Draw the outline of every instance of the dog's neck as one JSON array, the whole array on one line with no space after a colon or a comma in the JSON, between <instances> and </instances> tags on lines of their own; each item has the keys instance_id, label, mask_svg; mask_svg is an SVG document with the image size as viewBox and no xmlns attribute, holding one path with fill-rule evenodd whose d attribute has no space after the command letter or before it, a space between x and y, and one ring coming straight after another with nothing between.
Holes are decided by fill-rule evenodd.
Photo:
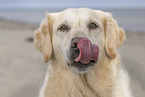
<instances>
[{"instance_id":1,"label":"dog's neck","mask_svg":"<svg viewBox=\"0 0 145 97\"><path fill-rule=\"evenodd\" d=\"M114 75L113 77L111 73L114 72L116 72L116 65L115 67L110 69L110 67L114 67L108 65L114 65L114 63L112 62L107 64L108 66L109 67L105 67L106 64L102 64L97 66L96 67L94 70L90 71L89 72L84 74L80 74L72 70L67 68L61 67L59 63L51 63L50 61L49 68L49 78L47 81L46 87L44 91L44 97L111 97L112 93L111 86L112 88L112 83L114 78L111 78L116 76Z\"/></svg>"}]
</instances>

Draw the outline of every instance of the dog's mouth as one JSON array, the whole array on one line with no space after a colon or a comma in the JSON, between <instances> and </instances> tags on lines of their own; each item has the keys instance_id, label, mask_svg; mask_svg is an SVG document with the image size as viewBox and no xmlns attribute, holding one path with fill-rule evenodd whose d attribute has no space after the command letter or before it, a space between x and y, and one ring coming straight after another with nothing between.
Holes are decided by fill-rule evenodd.
<instances>
[{"instance_id":1,"label":"dog's mouth","mask_svg":"<svg viewBox=\"0 0 145 97\"><path fill-rule=\"evenodd\" d=\"M89 69L93 69L93 68L97 62L98 60L99 49L97 45L92 44L87 38L83 38L78 37L74 38L73 38L71 42L71 44L70 51L68 55L69 55L69 59L68 66L74 68L76 70L81 72L82 71L87 71Z\"/></svg>"}]
</instances>

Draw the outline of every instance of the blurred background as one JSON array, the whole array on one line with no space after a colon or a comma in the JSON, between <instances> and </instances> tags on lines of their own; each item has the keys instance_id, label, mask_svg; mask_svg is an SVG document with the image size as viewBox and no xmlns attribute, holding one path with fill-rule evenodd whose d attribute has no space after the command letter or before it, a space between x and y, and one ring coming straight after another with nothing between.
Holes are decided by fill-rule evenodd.
<instances>
[{"instance_id":1,"label":"blurred background","mask_svg":"<svg viewBox=\"0 0 145 97\"><path fill-rule=\"evenodd\" d=\"M111 12L113 16L117 21L120 27L124 28L126 32L127 38L123 46L121 46L119 50L122 58L123 64L125 68L128 72L130 77L131 84L131 88L135 97L145 97L145 76L144 78L145 70L145 0L99 0L101 1L95 0L37 0L0 0L0 97L37 97L43 80L45 75L47 64L44 63L42 54L38 51L36 49L33 44L33 33L35 29L37 29L41 21L45 17L45 13L58 12L63 10L67 8L73 8L86 7L104 11Z\"/></svg>"}]
</instances>

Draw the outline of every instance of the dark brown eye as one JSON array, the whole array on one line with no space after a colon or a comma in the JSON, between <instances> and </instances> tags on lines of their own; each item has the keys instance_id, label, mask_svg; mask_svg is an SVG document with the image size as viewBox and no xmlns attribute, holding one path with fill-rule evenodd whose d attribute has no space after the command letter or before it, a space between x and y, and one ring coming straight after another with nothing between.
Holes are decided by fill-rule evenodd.
<instances>
[{"instance_id":1,"label":"dark brown eye","mask_svg":"<svg viewBox=\"0 0 145 97\"><path fill-rule=\"evenodd\" d=\"M58 29L58 30L63 31L68 31L69 29L69 27L65 25L61 25Z\"/></svg>"},{"instance_id":2,"label":"dark brown eye","mask_svg":"<svg viewBox=\"0 0 145 97\"><path fill-rule=\"evenodd\" d=\"M90 23L88 26L89 29L95 29L99 27L96 23Z\"/></svg>"}]
</instances>

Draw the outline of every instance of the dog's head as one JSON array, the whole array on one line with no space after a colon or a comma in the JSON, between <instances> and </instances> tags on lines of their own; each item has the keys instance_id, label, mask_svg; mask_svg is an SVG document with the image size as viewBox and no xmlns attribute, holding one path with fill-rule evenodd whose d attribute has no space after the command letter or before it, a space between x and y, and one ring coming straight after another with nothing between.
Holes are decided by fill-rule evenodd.
<instances>
[{"instance_id":1,"label":"dog's head","mask_svg":"<svg viewBox=\"0 0 145 97\"><path fill-rule=\"evenodd\" d=\"M123 42L125 38L125 34L122 28L119 27L116 22L112 17L113 16L109 13L103 12L101 11L84 8L80 8L82 9L68 9L59 13L48 13L46 16L45 20L43 20L41 24L39 29L35 31L35 40L34 42L37 48L43 53L45 60L45 62L48 62L49 60L56 61L59 65L66 66L66 65L74 70L78 72L86 72L91 69L92 69L96 66L94 65L99 65L99 60L104 60L102 59L107 58L110 60L114 59L116 57L117 53L117 49Z\"/></svg>"}]
</instances>

